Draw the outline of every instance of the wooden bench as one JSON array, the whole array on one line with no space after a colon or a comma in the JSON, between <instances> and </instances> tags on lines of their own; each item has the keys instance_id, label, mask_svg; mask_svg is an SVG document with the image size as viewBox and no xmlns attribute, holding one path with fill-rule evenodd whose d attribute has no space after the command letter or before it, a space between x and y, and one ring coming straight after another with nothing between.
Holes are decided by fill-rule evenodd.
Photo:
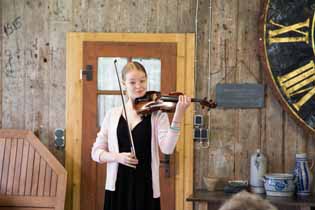
<instances>
[{"instance_id":1,"label":"wooden bench","mask_svg":"<svg viewBox=\"0 0 315 210\"><path fill-rule=\"evenodd\" d=\"M6 209L13 210L64 210L67 173L65 169L43 144L39 140L33 133L29 131L5 129L0 129L0 210Z\"/></svg>"}]
</instances>

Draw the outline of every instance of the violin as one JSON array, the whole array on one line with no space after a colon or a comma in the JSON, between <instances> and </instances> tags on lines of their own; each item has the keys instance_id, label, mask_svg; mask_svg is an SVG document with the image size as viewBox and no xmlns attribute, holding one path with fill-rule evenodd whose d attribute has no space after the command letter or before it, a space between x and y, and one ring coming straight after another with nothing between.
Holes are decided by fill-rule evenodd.
<instances>
[{"instance_id":1,"label":"violin","mask_svg":"<svg viewBox=\"0 0 315 210\"><path fill-rule=\"evenodd\" d=\"M155 91L147 91L145 95L141 97L135 99L134 106L135 109L139 115L144 116L152 113L153 112L160 110L166 112L174 112L176 108L176 105L178 101L178 97L184 93L178 92L174 92L167 95L162 95L161 92ZM212 100L207 101L207 98L201 99L193 98L192 97L191 102L196 102L200 104L201 104L202 108L207 107L208 107L208 111L209 110L216 107L216 103Z\"/></svg>"}]
</instances>

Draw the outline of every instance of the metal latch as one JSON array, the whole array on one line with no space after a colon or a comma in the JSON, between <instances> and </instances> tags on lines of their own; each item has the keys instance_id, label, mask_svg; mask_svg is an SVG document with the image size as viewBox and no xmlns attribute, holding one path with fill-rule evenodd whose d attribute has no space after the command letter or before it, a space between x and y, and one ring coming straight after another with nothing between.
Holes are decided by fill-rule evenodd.
<instances>
[{"instance_id":1,"label":"metal latch","mask_svg":"<svg viewBox=\"0 0 315 210\"><path fill-rule=\"evenodd\" d=\"M81 80L84 74L87 81L91 81L93 78L93 76L92 65L86 65L86 69L85 70L81 70L80 74L80 78Z\"/></svg>"}]
</instances>

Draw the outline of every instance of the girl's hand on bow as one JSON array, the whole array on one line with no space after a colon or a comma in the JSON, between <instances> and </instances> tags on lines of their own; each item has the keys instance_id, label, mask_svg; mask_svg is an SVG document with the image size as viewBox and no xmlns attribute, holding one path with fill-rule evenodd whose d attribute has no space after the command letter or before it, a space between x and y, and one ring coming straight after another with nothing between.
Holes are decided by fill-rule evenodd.
<instances>
[{"instance_id":1,"label":"girl's hand on bow","mask_svg":"<svg viewBox=\"0 0 315 210\"><path fill-rule=\"evenodd\" d=\"M130 153L126 152L121 152L123 153L118 153L116 158L119 163L129 167L136 168L137 163L138 165L138 160L135 158L133 154L129 152Z\"/></svg>"}]
</instances>

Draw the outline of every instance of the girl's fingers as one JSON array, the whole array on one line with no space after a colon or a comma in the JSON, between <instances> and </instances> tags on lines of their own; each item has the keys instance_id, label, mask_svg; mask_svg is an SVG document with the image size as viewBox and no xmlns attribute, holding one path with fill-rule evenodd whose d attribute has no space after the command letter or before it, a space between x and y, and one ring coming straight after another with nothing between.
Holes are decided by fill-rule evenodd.
<instances>
[{"instance_id":1,"label":"girl's fingers","mask_svg":"<svg viewBox=\"0 0 315 210\"><path fill-rule=\"evenodd\" d=\"M133 158L129 158L131 159L128 159L128 163L131 164L138 164L138 160Z\"/></svg>"},{"instance_id":2,"label":"girl's fingers","mask_svg":"<svg viewBox=\"0 0 315 210\"><path fill-rule=\"evenodd\" d=\"M186 99L186 101L189 105L191 102L191 97L187 96Z\"/></svg>"},{"instance_id":3,"label":"girl's fingers","mask_svg":"<svg viewBox=\"0 0 315 210\"><path fill-rule=\"evenodd\" d=\"M181 103L182 101L182 95L179 95L178 99L178 103Z\"/></svg>"},{"instance_id":4,"label":"girl's fingers","mask_svg":"<svg viewBox=\"0 0 315 210\"><path fill-rule=\"evenodd\" d=\"M138 160L134 158L134 156L130 153L128 153L126 159L125 157L124 163L129 164L138 164Z\"/></svg>"},{"instance_id":5,"label":"girl's fingers","mask_svg":"<svg viewBox=\"0 0 315 210\"><path fill-rule=\"evenodd\" d=\"M127 158L125 162L124 161L124 165L128 166L129 167L136 168L137 163L138 165L138 160L133 158Z\"/></svg>"},{"instance_id":6,"label":"girl's fingers","mask_svg":"<svg viewBox=\"0 0 315 210\"><path fill-rule=\"evenodd\" d=\"M136 167L134 166L138 164L138 160L136 159L135 158L133 154L132 153L122 152L124 153L120 153L120 157L121 157L119 162L124 165L131 167L131 166Z\"/></svg>"},{"instance_id":7,"label":"girl's fingers","mask_svg":"<svg viewBox=\"0 0 315 210\"><path fill-rule=\"evenodd\" d=\"M127 164L123 164L125 165L132 168L136 168L136 166L135 165Z\"/></svg>"},{"instance_id":8,"label":"girl's fingers","mask_svg":"<svg viewBox=\"0 0 315 210\"><path fill-rule=\"evenodd\" d=\"M180 97L179 95L179 100L180 106L181 104L183 108L184 108L188 107L191 103L191 97L185 95L181 95Z\"/></svg>"}]
</instances>

